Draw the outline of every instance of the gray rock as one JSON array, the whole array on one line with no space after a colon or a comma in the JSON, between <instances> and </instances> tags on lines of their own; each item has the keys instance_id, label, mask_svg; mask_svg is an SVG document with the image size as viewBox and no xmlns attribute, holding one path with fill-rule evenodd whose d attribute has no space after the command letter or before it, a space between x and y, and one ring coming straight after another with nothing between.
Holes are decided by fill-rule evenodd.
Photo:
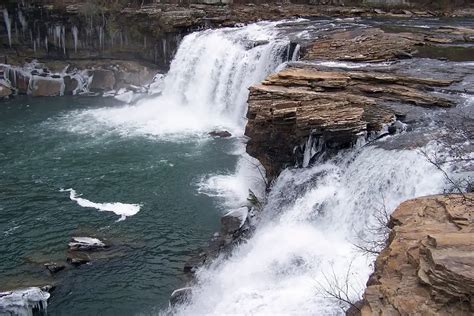
<instances>
[{"instance_id":1,"label":"gray rock","mask_svg":"<svg viewBox=\"0 0 474 316\"><path fill-rule=\"evenodd\" d=\"M101 69L97 69L92 72L92 80L88 88L92 91L104 91L113 90L116 82L115 76L113 71L109 70Z\"/></svg>"},{"instance_id":2,"label":"gray rock","mask_svg":"<svg viewBox=\"0 0 474 316\"><path fill-rule=\"evenodd\" d=\"M232 136L233 135L229 132L224 130L225 131L215 131L209 132L209 135L213 137L226 138L228 138Z\"/></svg>"},{"instance_id":3,"label":"gray rock","mask_svg":"<svg viewBox=\"0 0 474 316\"><path fill-rule=\"evenodd\" d=\"M31 85L30 83L31 90L29 91L31 95L35 97L48 96L58 96L62 94L64 87L64 82L62 78L56 78L37 76L32 76L30 80L31 80Z\"/></svg>"},{"instance_id":4,"label":"gray rock","mask_svg":"<svg viewBox=\"0 0 474 316\"><path fill-rule=\"evenodd\" d=\"M243 207L241 208L235 209L225 214L221 219L222 230L224 234L231 234L240 229L244 224L247 219L248 215L248 209L247 207Z\"/></svg>"},{"instance_id":5,"label":"gray rock","mask_svg":"<svg viewBox=\"0 0 474 316\"><path fill-rule=\"evenodd\" d=\"M64 94L67 95L72 95L75 89L76 90L78 88L79 84L80 83L76 80L78 79L73 78L70 76L65 76L64 79L65 88L64 89Z\"/></svg>"},{"instance_id":6,"label":"gray rock","mask_svg":"<svg viewBox=\"0 0 474 316\"><path fill-rule=\"evenodd\" d=\"M65 269L65 265L56 263L55 262L52 262L44 264L45 268L52 274L54 274L64 269Z\"/></svg>"}]
</instances>

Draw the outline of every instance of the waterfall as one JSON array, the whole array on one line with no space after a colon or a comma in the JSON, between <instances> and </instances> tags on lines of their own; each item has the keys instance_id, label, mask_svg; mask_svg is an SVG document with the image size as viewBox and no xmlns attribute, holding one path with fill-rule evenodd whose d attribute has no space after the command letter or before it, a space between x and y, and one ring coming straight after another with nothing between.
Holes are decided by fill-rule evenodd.
<instances>
[{"instance_id":1,"label":"waterfall","mask_svg":"<svg viewBox=\"0 0 474 316\"><path fill-rule=\"evenodd\" d=\"M177 315L272 314L293 315L344 315L340 301L327 296L325 290L335 284L341 286L348 284L348 295L355 300L362 292L371 270L372 258L361 255L354 246L363 235L364 240L375 238L373 226L377 224L377 214L384 210L391 211L401 202L409 198L443 192L444 176L415 151L381 149L374 146L367 146L309 168L283 171L271 191L255 234L246 242L235 248L230 257L217 259L211 266L200 269L197 273L191 301L172 310Z\"/></svg>"},{"instance_id":2,"label":"waterfall","mask_svg":"<svg viewBox=\"0 0 474 316\"><path fill-rule=\"evenodd\" d=\"M6 9L4 9L3 12L4 21L6 28L8 36L9 44L10 47L12 47L11 29L11 22L9 17L8 10Z\"/></svg>"},{"instance_id":3,"label":"waterfall","mask_svg":"<svg viewBox=\"0 0 474 316\"><path fill-rule=\"evenodd\" d=\"M249 86L262 80L282 62L289 44L287 40L276 40L275 22L254 24L240 28L231 28L201 31L187 35L181 43L164 81L164 87L161 95L142 100L136 105L120 108L91 110L90 114L103 123L121 129L126 133L130 132L165 137L171 136L185 138L191 135L202 136L215 129L223 129L231 131L235 135L242 135L245 127L248 91Z\"/></svg>"}]
</instances>

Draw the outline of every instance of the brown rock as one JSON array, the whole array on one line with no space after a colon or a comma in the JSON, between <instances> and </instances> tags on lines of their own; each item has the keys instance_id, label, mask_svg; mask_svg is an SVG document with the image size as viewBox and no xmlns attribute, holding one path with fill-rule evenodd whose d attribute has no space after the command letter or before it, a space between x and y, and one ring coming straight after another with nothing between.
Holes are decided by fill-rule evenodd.
<instances>
[{"instance_id":1,"label":"brown rock","mask_svg":"<svg viewBox=\"0 0 474 316\"><path fill-rule=\"evenodd\" d=\"M453 105L451 101L435 96L424 91L425 86L449 86L453 81L410 77L368 72L321 71L313 68L289 68L269 76L261 83L250 88L249 105L247 116L248 120L245 134L250 138L247 144L247 152L256 158L265 166L269 180L275 178L283 167L298 164L298 147L303 150L309 135L317 140L319 146L327 152L349 147L362 135L380 130L384 124L393 122L394 114L379 105L387 101L395 101L424 106L435 106L448 107Z\"/></svg>"},{"instance_id":2,"label":"brown rock","mask_svg":"<svg viewBox=\"0 0 474 316\"><path fill-rule=\"evenodd\" d=\"M304 54L304 59L324 59L354 61L378 61L402 57L410 57L416 50L416 45L423 43L423 36L419 36L409 33L386 33L380 29L372 28L366 29L359 29L348 31L339 31L335 32L323 39L318 39L313 45L308 48Z\"/></svg>"},{"instance_id":3,"label":"brown rock","mask_svg":"<svg viewBox=\"0 0 474 316\"><path fill-rule=\"evenodd\" d=\"M387 247L380 254L376 260L375 271L371 277L365 292L361 315L471 315L474 311L473 297L474 285L474 194L470 193L464 197L460 195L434 196L415 199L402 203L391 216L390 225L392 229Z\"/></svg>"}]
</instances>

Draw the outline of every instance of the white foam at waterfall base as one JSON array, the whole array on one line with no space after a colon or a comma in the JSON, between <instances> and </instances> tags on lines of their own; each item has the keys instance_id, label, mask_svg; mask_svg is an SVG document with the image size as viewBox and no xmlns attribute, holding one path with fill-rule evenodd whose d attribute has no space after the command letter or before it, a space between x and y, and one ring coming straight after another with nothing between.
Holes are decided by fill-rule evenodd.
<instances>
[{"instance_id":1,"label":"white foam at waterfall base","mask_svg":"<svg viewBox=\"0 0 474 316\"><path fill-rule=\"evenodd\" d=\"M305 169L285 170L280 176L271 191L259 225L253 237L247 242L237 247L230 258L220 258L209 267L200 269L197 274L197 284L193 289L193 297L189 303L177 307L173 312L178 315L199 315L246 314L269 315L275 314L316 315L332 315L345 314L340 307L348 308L344 303L331 297L326 291L335 286L343 287L348 283L348 296L355 301L359 297L372 270L371 264L374 258L364 256L352 245L359 242L358 237L363 235L365 240L376 237L371 228L377 224L377 214L385 207L390 213L401 202L410 198L442 192L445 182L442 174L415 151L389 151L369 146L356 153L319 165Z\"/></svg>"},{"instance_id":2,"label":"white foam at waterfall base","mask_svg":"<svg viewBox=\"0 0 474 316\"><path fill-rule=\"evenodd\" d=\"M124 135L149 135L164 138L185 138L196 135L201 136L212 130L229 130L234 136L243 134L246 119L248 88L251 84L261 81L281 63L288 44L286 41L276 41L274 28L276 23L266 23L254 24L240 28L231 28L196 32L186 36L181 43L164 81L164 87L161 95L144 99L133 105L115 108L106 108L82 111L69 117L68 123L77 130L77 126L87 124L92 117L97 123L88 125L95 128L99 125L103 127L118 130Z\"/></svg>"},{"instance_id":3,"label":"white foam at waterfall base","mask_svg":"<svg viewBox=\"0 0 474 316\"><path fill-rule=\"evenodd\" d=\"M125 220L128 217L137 214L140 210L141 204L127 204L118 202L106 203L99 203L93 202L84 198L81 198L74 189L70 188L71 189L61 189L60 192L70 192L70 199L75 202L82 207L89 208L93 208L102 211L112 212L120 216L119 221Z\"/></svg>"},{"instance_id":4,"label":"white foam at waterfall base","mask_svg":"<svg viewBox=\"0 0 474 316\"><path fill-rule=\"evenodd\" d=\"M242 207L248 204L249 188L259 199L263 196L265 189L265 173L264 169L258 161L246 154L242 154L238 162L234 173L217 174L213 174L203 177L198 184L198 192L217 199L225 212L229 209Z\"/></svg>"}]
</instances>

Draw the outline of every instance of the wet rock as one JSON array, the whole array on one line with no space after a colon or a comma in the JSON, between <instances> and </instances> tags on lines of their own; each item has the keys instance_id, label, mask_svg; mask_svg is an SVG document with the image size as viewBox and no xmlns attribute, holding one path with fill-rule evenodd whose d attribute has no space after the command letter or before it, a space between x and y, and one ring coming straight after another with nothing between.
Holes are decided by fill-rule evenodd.
<instances>
[{"instance_id":1,"label":"wet rock","mask_svg":"<svg viewBox=\"0 0 474 316\"><path fill-rule=\"evenodd\" d=\"M414 199L402 203L392 214L389 225L392 229L387 246L378 256L375 265L375 270L368 283L361 310L361 315L471 315L474 311L473 297L474 289L474 194L463 195L441 195Z\"/></svg>"},{"instance_id":2,"label":"wet rock","mask_svg":"<svg viewBox=\"0 0 474 316\"><path fill-rule=\"evenodd\" d=\"M232 136L232 134L230 132L226 131L211 131L213 132L209 132L209 135L213 137L226 138L228 138Z\"/></svg>"},{"instance_id":3,"label":"wet rock","mask_svg":"<svg viewBox=\"0 0 474 316\"><path fill-rule=\"evenodd\" d=\"M116 82L116 79L113 71L104 69L98 69L92 71L92 80L88 88L92 91L97 91L101 92L111 90L113 90Z\"/></svg>"},{"instance_id":4,"label":"wet rock","mask_svg":"<svg viewBox=\"0 0 474 316\"><path fill-rule=\"evenodd\" d=\"M181 288L174 291L172 293L169 301L171 306L178 305L184 303L190 299L192 295L192 288L190 287L184 287L186 288Z\"/></svg>"},{"instance_id":5,"label":"wet rock","mask_svg":"<svg viewBox=\"0 0 474 316\"><path fill-rule=\"evenodd\" d=\"M57 262L52 262L44 264L45 268L52 274L54 274L65 269L65 265L56 263Z\"/></svg>"},{"instance_id":6,"label":"wet rock","mask_svg":"<svg viewBox=\"0 0 474 316\"><path fill-rule=\"evenodd\" d=\"M69 250L74 251L89 251L100 250L106 248L107 246L105 243L100 240L96 238L88 237L72 237L70 243L69 241L68 246Z\"/></svg>"},{"instance_id":7,"label":"wet rock","mask_svg":"<svg viewBox=\"0 0 474 316\"><path fill-rule=\"evenodd\" d=\"M243 226L247 219L248 215L248 208L246 207L241 207L243 208L236 209L229 212L224 215L221 219L221 229L224 235L225 234L231 234L235 232L241 228Z\"/></svg>"},{"instance_id":8,"label":"wet rock","mask_svg":"<svg viewBox=\"0 0 474 316\"><path fill-rule=\"evenodd\" d=\"M65 86L64 89L64 94L66 95L70 95L74 94L74 91L79 87L79 83L77 80L77 79L71 77L71 76L68 75L63 77Z\"/></svg>"},{"instance_id":9,"label":"wet rock","mask_svg":"<svg viewBox=\"0 0 474 316\"><path fill-rule=\"evenodd\" d=\"M37 76L32 76L31 81L31 92L30 90L31 95L35 97L58 96L62 94L64 86L64 82L62 78L56 78Z\"/></svg>"}]
</instances>

